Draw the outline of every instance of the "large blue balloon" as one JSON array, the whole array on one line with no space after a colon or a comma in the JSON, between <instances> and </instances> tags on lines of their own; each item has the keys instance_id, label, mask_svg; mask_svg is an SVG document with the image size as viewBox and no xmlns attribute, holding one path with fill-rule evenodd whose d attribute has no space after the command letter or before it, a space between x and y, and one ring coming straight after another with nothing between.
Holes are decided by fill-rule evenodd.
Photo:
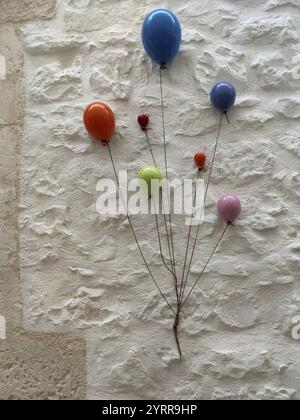
<instances>
[{"instance_id":1,"label":"large blue balloon","mask_svg":"<svg viewBox=\"0 0 300 420\"><path fill-rule=\"evenodd\" d=\"M222 82L217 84L212 88L211 95L210 94L212 105L222 112L226 112L234 105L236 98L236 91L234 87L234 86L229 83Z\"/></svg>"},{"instance_id":2,"label":"large blue balloon","mask_svg":"<svg viewBox=\"0 0 300 420\"><path fill-rule=\"evenodd\" d=\"M177 54L181 43L181 27L178 19L173 13L165 9L157 9L150 13L145 19L142 30L142 39L145 50L152 60L161 65L166 65L172 61Z\"/></svg>"}]
</instances>

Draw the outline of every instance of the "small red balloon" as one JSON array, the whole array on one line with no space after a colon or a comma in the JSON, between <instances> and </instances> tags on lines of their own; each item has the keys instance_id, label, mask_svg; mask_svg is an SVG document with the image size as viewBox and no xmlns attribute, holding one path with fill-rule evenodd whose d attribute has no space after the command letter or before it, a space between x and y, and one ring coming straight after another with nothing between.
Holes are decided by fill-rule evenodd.
<instances>
[{"instance_id":1,"label":"small red balloon","mask_svg":"<svg viewBox=\"0 0 300 420\"><path fill-rule=\"evenodd\" d=\"M146 130L149 123L149 116L145 114L138 116L138 122L142 129L142 130Z\"/></svg>"},{"instance_id":2,"label":"small red balloon","mask_svg":"<svg viewBox=\"0 0 300 420\"><path fill-rule=\"evenodd\" d=\"M196 165L199 169L203 169L205 167L206 159L206 155L204 153L200 152L195 155L194 160Z\"/></svg>"},{"instance_id":3,"label":"small red balloon","mask_svg":"<svg viewBox=\"0 0 300 420\"><path fill-rule=\"evenodd\" d=\"M115 129L115 117L113 111L105 104L98 101L92 103L85 109L83 118L85 127L89 134L95 138L95 139L105 143L109 142L114 133Z\"/></svg>"}]
</instances>

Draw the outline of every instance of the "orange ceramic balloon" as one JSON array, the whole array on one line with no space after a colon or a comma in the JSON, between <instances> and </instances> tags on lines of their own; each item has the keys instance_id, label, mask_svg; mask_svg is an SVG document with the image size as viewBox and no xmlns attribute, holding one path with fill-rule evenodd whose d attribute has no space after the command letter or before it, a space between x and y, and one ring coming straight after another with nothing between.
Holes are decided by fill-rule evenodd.
<instances>
[{"instance_id":1,"label":"orange ceramic balloon","mask_svg":"<svg viewBox=\"0 0 300 420\"><path fill-rule=\"evenodd\" d=\"M85 127L89 134L97 140L104 142L109 142L114 133L115 129L115 117L113 111L105 104L98 101L92 103L85 109L83 118Z\"/></svg>"}]
</instances>

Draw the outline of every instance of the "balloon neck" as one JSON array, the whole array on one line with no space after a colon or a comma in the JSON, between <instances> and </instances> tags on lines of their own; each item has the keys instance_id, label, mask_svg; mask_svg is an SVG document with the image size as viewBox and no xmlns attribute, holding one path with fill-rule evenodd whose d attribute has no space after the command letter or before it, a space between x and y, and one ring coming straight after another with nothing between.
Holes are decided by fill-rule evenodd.
<instances>
[{"instance_id":1,"label":"balloon neck","mask_svg":"<svg viewBox=\"0 0 300 420\"><path fill-rule=\"evenodd\" d=\"M109 140L104 140L102 141L101 142L104 147L107 147L109 142Z\"/></svg>"},{"instance_id":2,"label":"balloon neck","mask_svg":"<svg viewBox=\"0 0 300 420\"><path fill-rule=\"evenodd\" d=\"M161 63L161 67L160 65L161 70L165 70L167 67L166 63Z\"/></svg>"}]
</instances>

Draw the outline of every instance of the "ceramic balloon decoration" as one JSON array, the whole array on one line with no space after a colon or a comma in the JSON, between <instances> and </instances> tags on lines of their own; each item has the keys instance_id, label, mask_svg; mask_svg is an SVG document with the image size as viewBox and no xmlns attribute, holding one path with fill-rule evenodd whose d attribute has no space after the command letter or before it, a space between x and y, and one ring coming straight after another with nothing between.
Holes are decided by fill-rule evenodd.
<instances>
[{"instance_id":1,"label":"ceramic balloon decoration","mask_svg":"<svg viewBox=\"0 0 300 420\"><path fill-rule=\"evenodd\" d=\"M159 168L154 166L144 166L139 172L139 178L147 183L149 195L151 195L152 191L152 187L151 182L155 180L160 181L163 179L161 172Z\"/></svg>"},{"instance_id":2,"label":"ceramic balloon decoration","mask_svg":"<svg viewBox=\"0 0 300 420\"><path fill-rule=\"evenodd\" d=\"M164 200L162 200L162 214L155 215L155 225L157 230L158 248L164 272L159 276L153 273L147 256L139 239L132 219L123 196L117 169L109 141L115 132L115 117L113 112L106 104L97 101L90 104L84 111L84 125L91 136L107 145L107 149L112 165L115 176L131 230L143 263L161 297L174 316L173 330L180 359L182 354L178 330L183 308L197 285L217 250L227 230L231 229L233 223L239 216L241 212L241 203L238 197L232 194L224 194L217 203L217 208L220 216L225 222L224 229L220 237L215 239L215 246L211 250L210 256L203 262L202 269L196 281L189 282L193 261L197 251L198 240L201 224L190 224L187 241L184 251L185 256L182 270L176 254L175 239L177 235L173 234L173 229L178 226L172 221L171 212L165 212L164 205ZM167 115L164 104L163 71L166 67L176 56L180 48L182 32L179 20L174 13L165 9L158 9L153 11L145 18L142 29L142 41L145 49L150 58L160 66L159 71L160 93L161 121L161 137L163 144L156 142L154 150L151 143L149 125L150 119L148 115L144 113L138 116L137 121L143 133L149 149L153 164L145 166L138 171L138 177L146 183L150 198L152 194L152 181L169 180L168 171L167 149L172 137L168 138L166 119ZM222 123L225 113L229 122L227 114L234 104L236 99L236 90L232 84L225 82L215 84L211 91L210 96L212 105L221 112L219 125L208 165L206 153L198 152L194 157L194 163L199 170L197 174L197 180L201 175L201 171L207 166L207 171L203 172L203 178L206 183L204 198L204 208L208 194L211 179L213 179L213 168L217 155L217 150L220 138ZM164 177L156 162L155 154L158 147L164 148L158 151L159 163L164 159ZM170 288L166 275L170 275L174 288L174 294L169 296ZM158 217L162 215L164 223L161 229ZM189 145L187 138L184 148L188 149ZM195 227L196 234L191 233ZM180 240L180 247L184 246ZM194 200L197 195L194 191ZM177 85L173 88L180 89ZM165 231L161 234L160 229ZM169 291L167 296L165 290ZM167 258L164 256L168 252Z\"/></svg>"},{"instance_id":3,"label":"ceramic balloon decoration","mask_svg":"<svg viewBox=\"0 0 300 420\"><path fill-rule=\"evenodd\" d=\"M143 129L141 130L146 130L149 124L149 116L145 114L142 114L138 116L138 122L140 126Z\"/></svg>"},{"instance_id":4,"label":"ceramic balloon decoration","mask_svg":"<svg viewBox=\"0 0 300 420\"><path fill-rule=\"evenodd\" d=\"M158 64L161 65L167 65L174 59L178 52L180 47L182 33L179 21L175 14L168 10L164 9L158 9L151 12L145 19L142 29L142 41L145 49L150 58Z\"/></svg>"},{"instance_id":5,"label":"ceramic balloon decoration","mask_svg":"<svg viewBox=\"0 0 300 420\"><path fill-rule=\"evenodd\" d=\"M236 99L236 91L234 87L234 86L229 83L221 82L222 83L218 83L212 88L210 96L212 105L220 111L224 113L227 113L234 104Z\"/></svg>"},{"instance_id":6,"label":"ceramic balloon decoration","mask_svg":"<svg viewBox=\"0 0 300 420\"><path fill-rule=\"evenodd\" d=\"M113 112L110 107L103 103L102 102L96 101L87 106L87 108L85 109L83 118L85 127L89 134L95 139L105 143L109 142L114 133L115 129L115 117Z\"/></svg>"},{"instance_id":7,"label":"ceramic balloon decoration","mask_svg":"<svg viewBox=\"0 0 300 420\"><path fill-rule=\"evenodd\" d=\"M206 161L206 155L204 153L200 152L194 156L194 160L197 167L200 170L204 169Z\"/></svg>"},{"instance_id":8,"label":"ceramic balloon decoration","mask_svg":"<svg viewBox=\"0 0 300 420\"><path fill-rule=\"evenodd\" d=\"M220 197L220 198L217 205L218 211L221 217L225 222L229 223L233 223L239 216L241 212L241 204L240 199L236 196L232 194L225 194Z\"/></svg>"}]
</instances>

